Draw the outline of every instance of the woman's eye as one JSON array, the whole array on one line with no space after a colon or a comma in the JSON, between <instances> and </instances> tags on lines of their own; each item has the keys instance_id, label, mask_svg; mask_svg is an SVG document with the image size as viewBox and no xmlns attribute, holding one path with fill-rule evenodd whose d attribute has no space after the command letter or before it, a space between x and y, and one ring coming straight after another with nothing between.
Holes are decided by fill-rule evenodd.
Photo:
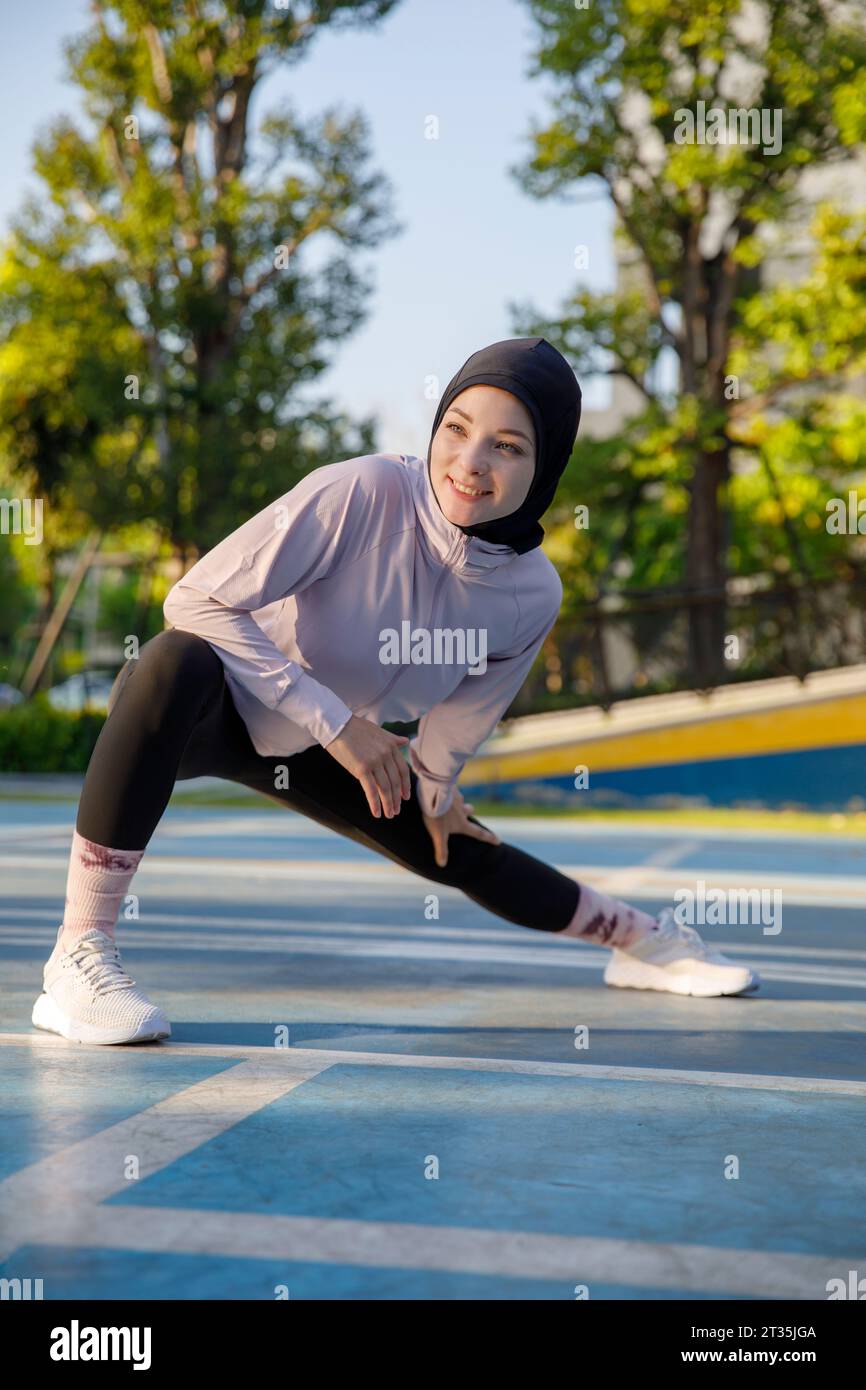
<instances>
[{"instance_id":1,"label":"woman's eye","mask_svg":"<svg viewBox=\"0 0 866 1390\"><path fill-rule=\"evenodd\" d=\"M512 449L516 454L520 455L524 452L519 447L514 445L507 441L500 441L498 446L504 444L506 448ZM446 429L456 429L465 435L465 431L462 426L453 421L451 422L447 422Z\"/></svg>"}]
</instances>

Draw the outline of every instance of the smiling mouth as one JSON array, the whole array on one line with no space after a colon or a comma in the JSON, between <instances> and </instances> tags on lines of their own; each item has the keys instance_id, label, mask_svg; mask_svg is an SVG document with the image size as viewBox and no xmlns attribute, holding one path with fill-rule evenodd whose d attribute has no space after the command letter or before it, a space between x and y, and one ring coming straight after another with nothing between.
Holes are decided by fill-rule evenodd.
<instances>
[{"instance_id":1,"label":"smiling mouth","mask_svg":"<svg viewBox=\"0 0 866 1390\"><path fill-rule=\"evenodd\" d=\"M449 481L457 494L466 501L476 501L486 496L492 495L491 490L482 490L472 489L465 485L457 483L451 475L447 475Z\"/></svg>"}]
</instances>

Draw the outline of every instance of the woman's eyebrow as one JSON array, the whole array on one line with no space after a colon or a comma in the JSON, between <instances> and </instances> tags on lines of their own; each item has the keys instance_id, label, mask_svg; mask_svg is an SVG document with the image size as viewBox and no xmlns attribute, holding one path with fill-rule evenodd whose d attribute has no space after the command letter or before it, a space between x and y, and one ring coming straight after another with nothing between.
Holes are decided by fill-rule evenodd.
<instances>
[{"instance_id":1,"label":"woman's eyebrow","mask_svg":"<svg viewBox=\"0 0 866 1390\"><path fill-rule=\"evenodd\" d=\"M507 434L517 435L525 439L531 444L533 441L523 432L519 430L500 428L495 432ZM470 423L474 423L472 417L460 408L451 406L451 411L460 415Z\"/></svg>"}]
</instances>

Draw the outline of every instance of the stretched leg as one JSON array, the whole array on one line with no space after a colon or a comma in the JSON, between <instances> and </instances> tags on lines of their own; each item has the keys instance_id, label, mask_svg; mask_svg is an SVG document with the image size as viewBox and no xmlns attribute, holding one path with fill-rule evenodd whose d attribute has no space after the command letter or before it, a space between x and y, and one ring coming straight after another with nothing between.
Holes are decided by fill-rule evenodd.
<instances>
[{"instance_id":1,"label":"stretched leg","mask_svg":"<svg viewBox=\"0 0 866 1390\"><path fill-rule=\"evenodd\" d=\"M495 846L468 836L450 836L448 863L443 869L436 864L432 845L416 796L401 804L400 814L392 819L373 817L359 782L318 745L287 759L289 788L275 792L274 759L251 759L234 778L271 796L437 883L457 887L472 899L502 918L529 928L578 936L607 945L628 943L656 925L653 918L576 882L542 861L505 842ZM409 773L414 794L416 779L413 772Z\"/></svg>"},{"instance_id":2,"label":"stretched leg","mask_svg":"<svg viewBox=\"0 0 866 1390\"><path fill-rule=\"evenodd\" d=\"M758 978L748 967L740 966L707 947L693 929L678 926L669 908L657 919L586 885L579 885L543 862L508 844L493 845L466 835L449 836L448 864L439 868L416 796L402 803L400 813L392 819L373 817L359 782L318 745L288 759L289 788L275 792L274 762L257 758L228 775L261 790L435 882L457 887L488 910L519 925L577 938L610 947L612 954L604 973L605 984L706 997L749 992L758 987Z\"/></svg>"}]
</instances>

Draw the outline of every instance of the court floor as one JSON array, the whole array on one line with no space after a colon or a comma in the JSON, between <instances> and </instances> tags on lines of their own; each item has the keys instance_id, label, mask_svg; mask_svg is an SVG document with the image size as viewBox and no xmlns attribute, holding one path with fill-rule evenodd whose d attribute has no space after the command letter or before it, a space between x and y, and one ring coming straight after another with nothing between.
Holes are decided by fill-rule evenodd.
<instances>
[{"instance_id":1,"label":"court floor","mask_svg":"<svg viewBox=\"0 0 866 1390\"><path fill-rule=\"evenodd\" d=\"M763 974L761 993L738 999L699 1000L605 988L601 976L608 952L516 927L296 815L259 803L237 810L170 807L132 886L137 898L117 928L126 967L173 1020L170 1041L124 1048L85 1047L33 1030L29 1015L60 918L75 803L0 801L0 1087L0 1278L42 1280L42 1297L215 1299L827 1299L827 1280L866 1276L866 939L866 845L853 839L651 830L506 818L488 821L500 835L579 878L656 911L685 886L780 889L783 929L770 934L759 921L700 929Z\"/></svg>"}]
</instances>

